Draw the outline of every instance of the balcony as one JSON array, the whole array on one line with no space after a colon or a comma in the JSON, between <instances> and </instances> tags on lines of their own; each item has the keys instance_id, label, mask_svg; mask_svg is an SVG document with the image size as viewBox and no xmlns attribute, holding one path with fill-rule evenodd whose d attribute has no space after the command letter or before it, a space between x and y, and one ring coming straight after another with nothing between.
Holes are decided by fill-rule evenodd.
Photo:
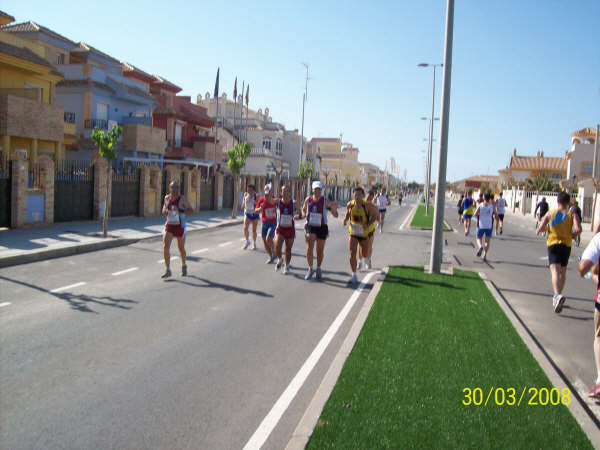
<instances>
[{"instance_id":1,"label":"balcony","mask_svg":"<svg viewBox=\"0 0 600 450\"><path fill-rule=\"evenodd\" d=\"M136 123L123 123L122 149L126 151L136 151L149 152L155 154L165 154L166 136L166 130Z\"/></svg>"},{"instance_id":2,"label":"balcony","mask_svg":"<svg viewBox=\"0 0 600 450\"><path fill-rule=\"evenodd\" d=\"M139 124L148 126L152 126L152 118L147 116L137 117L139 116L123 116L122 119L121 124L125 125L126 124Z\"/></svg>"},{"instance_id":3,"label":"balcony","mask_svg":"<svg viewBox=\"0 0 600 450\"><path fill-rule=\"evenodd\" d=\"M92 130L96 128L97 127L101 129L106 130L108 129L108 121L103 119L86 119L84 122L84 129L88 130Z\"/></svg>"},{"instance_id":4,"label":"balcony","mask_svg":"<svg viewBox=\"0 0 600 450\"><path fill-rule=\"evenodd\" d=\"M4 93L0 92L0 134L26 138L62 142L64 134L64 112L63 108L55 105L45 103L8 92L4 89ZM31 91L24 88L22 91Z\"/></svg>"}]
</instances>

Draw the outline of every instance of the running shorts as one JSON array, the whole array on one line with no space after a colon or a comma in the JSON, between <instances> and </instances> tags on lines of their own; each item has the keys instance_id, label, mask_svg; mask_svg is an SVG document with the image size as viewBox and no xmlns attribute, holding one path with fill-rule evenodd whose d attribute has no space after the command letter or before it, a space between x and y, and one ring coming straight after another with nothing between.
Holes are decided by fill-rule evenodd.
<instances>
[{"instance_id":1,"label":"running shorts","mask_svg":"<svg viewBox=\"0 0 600 450\"><path fill-rule=\"evenodd\" d=\"M274 237L276 228L276 222L266 221L262 223L262 230L261 234L263 238L272 237Z\"/></svg>"},{"instance_id":2,"label":"running shorts","mask_svg":"<svg viewBox=\"0 0 600 450\"><path fill-rule=\"evenodd\" d=\"M493 237L492 236L492 228L486 229L478 228L476 233L476 237L478 238L482 238L484 235L489 238Z\"/></svg>"},{"instance_id":3,"label":"running shorts","mask_svg":"<svg viewBox=\"0 0 600 450\"><path fill-rule=\"evenodd\" d=\"M314 226L306 225L305 228L307 236L309 234L315 234L317 238L323 240L327 239L328 235L328 226L326 225L318 226Z\"/></svg>"},{"instance_id":4,"label":"running shorts","mask_svg":"<svg viewBox=\"0 0 600 450\"><path fill-rule=\"evenodd\" d=\"M463 219L471 219L472 217L472 215L470 214L464 214L463 217Z\"/></svg>"},{"instance_id":5,"label":"running shorts","mask_svg":"<svg viewBox=\"0 0 600 450\"><path fill-rule=\"evenodd\" d=\"M556 244L548 247L548 258L549 264L559 264L563 267L567 267L570 256L571 250L569 246L562 244Z\"/></svg>"},{"instance_id":6,"label":"running shorts","mask_svg":"<svg viewBox=\"0 0 600 450\"><path fill-rule=\"evenodd\" d=\"M179 238L185 237L185 228L183 227L179 224L175 225L171 224L167 224L165 227L165 232L167 232L171 233L174 237Z\"/></svg>"},{"instance_id":7,"label":"running shorts","mask_svg":"<svg viewBox=\"0 0 600 450\"><path fill-rule=\"evenodd\" d=\"M276 232L277 235L281 235L284 239L288 239L295 238L295 227L277 227Z\"/></svg>"},{"instance_id":8,"label":"running shorts","mask_svg":"<svg viewBox=\"0 0 600 450\"><path fill-rule=\"evenodd\" d=\"M380 214L381 213L385 213L386 212L386 208L382 208L384 209L379 209Z\"/></svg>"},{"instance_id":9,"label":"running shorts","mask_svg":"<svg viewBox=\"0 0 600 450\"><path fill-rule=\"evenodd\" d=\"M499 219L502 221L504 220L504 218L505 214L498 214Z\"/></svg>"},{"instance_id":10,"label":"running shorts","mask_svg":"<svg viewBox=\"0 0 600 450\"><path fill-rule=\"evenodd\" d=\"M249 219L250 220L258 220L260 218L259 214L255 213L245 213L245 217Z\"/></svg>"}]
</instances>

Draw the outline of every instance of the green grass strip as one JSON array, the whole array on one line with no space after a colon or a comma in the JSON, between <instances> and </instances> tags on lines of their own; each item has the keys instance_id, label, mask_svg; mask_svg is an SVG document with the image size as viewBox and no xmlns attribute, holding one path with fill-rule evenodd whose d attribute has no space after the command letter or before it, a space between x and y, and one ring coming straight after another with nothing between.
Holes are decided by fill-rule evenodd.
<instances>
[{"instance_id":1,"label":"green grass strip","mask_svg":"<svg viewBox=\"0 0 600 450\"><path fill-rule=\"evenodd\" d=\"M497 405L493 394L486 406L464 406L464 388L482 388L484 402L491 388L515 389L517 403L524 388L551 389L552 385L480 278L473 272L456 270L453 276L425 274L422 268L392 267L389 272L354 347L310 440L308 449L452 448L592 448L591 443L565 405L534 406L528 404L533 394L526 391L520 406Z\"/></svg>"},{"instance_id":2,"label":"green grass strip","mask_svg":"<svg viewBox=\"0 0 600 450\"><path fill-rule=\"evenodd\" d=\"M425 212L425 205L419 205L411 222L410 226L416 228L433 229L434 211L434 207L432 206L429 207L429 213L426 217ZM444 231L449 229L444 222Z\"/></svg>"}]
</instances>

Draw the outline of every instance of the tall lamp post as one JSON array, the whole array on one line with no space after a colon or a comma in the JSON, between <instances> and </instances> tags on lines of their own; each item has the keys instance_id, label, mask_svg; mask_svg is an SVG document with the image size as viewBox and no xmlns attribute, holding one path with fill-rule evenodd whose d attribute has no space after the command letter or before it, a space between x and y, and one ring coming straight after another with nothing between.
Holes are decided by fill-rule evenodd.
<instances>
[{"instance_id":1,"label":"tall lamp post","mask_svg":"<svg viewBox=\"0 0 600 450\"><path fill-rule=\"evenodd\" d=\"M428 149L426 161L426 172L425 181L428 194L430 190L431 178L431 169L432 147L433 143L437 140L432 139L433 131L433 123L430 117L421 117L421 120L428 120L428 137L422 141L428 141ZM427 200L426 205L426 215L428 215L428 209L429 203ZM439 121L438 116L433 120Z\"/></svg>"},{"instance_id":2,"label":"tall lamp post","mask_svg":"<svg viewBox=\"0 0 600 450\"><path fill-rule=\"evenodd\" d=\"M420 63L417 67L433 67L433 77L432 100L432 107L431 118L435 117L435 91L436 69L437 67L441 67L444 65L441 63L437 64L427 63ZM429 139L428 158L429 163L432 157L433 129L433 122L430 122ZM428 215L430 197L429 192L430 194L430 180L428 175L426 182L426 191L425 195L426 205L426 215Z\"/></svg>"}]
</instances>

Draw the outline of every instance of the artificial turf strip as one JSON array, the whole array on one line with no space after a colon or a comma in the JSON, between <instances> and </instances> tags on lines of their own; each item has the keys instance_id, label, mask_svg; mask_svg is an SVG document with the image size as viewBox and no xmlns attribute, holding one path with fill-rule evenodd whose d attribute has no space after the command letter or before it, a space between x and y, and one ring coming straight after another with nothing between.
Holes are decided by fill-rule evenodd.
<instances>
[{"instance_id":1,"label":"artificial turf strip","mask_svg":"<svg viewBox=\"0 0 600 450\"><path fill-rule=\"evenodd\" d=\"M550 382L484 284L474 272L455 270L454 276L425 274L422 267L392 267L389 272L309 442L308 449L454 448L592 448L588 438L565 406L528 406L525 397L520 406L496 406L491 398L487 406L463 406L463 387L481 387L486 395L491 387L516 388L518 398L523 387L553 388Z\"/></svg>"},{"instance_id":2,"label":"artificial turf strip","mask_svg":"<svg viewBox=\"0 0 600 450\"><path fill-rule=\"evenodd\" d=\"M425 212L425 205L419 205L411 222L410 226L414 228L425 228L432 229L433 225L434 215L434 207L432 206L429 207L429 213L426 217ZM444 222L443 226L446 231L448 228Z\"/></svg>"}]
</instances>

